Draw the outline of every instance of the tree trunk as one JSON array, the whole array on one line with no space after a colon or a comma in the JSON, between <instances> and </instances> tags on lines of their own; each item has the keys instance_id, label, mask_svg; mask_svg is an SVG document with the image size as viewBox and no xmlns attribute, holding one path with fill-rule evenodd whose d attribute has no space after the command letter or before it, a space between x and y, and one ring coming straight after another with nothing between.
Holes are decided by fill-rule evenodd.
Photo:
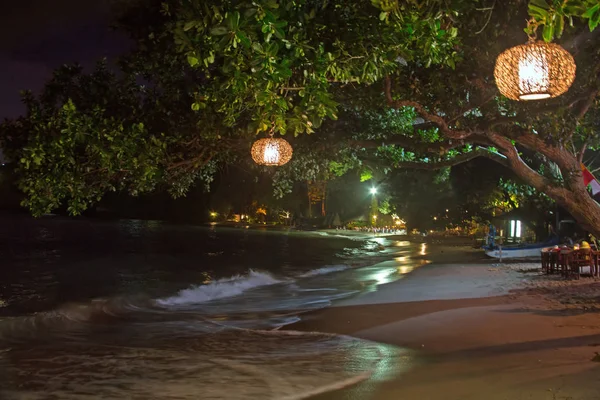
<instances>
[{"instance_id":1,"label":"tree trunk","mask_svg":"<svg viewBox=\"0 0 600 400\"><path fill-rule=\"evenodd\" d=\"M307 198L308 196L308 218L312 218L312 200L310 190L310 185L308 185L308 193Z\"/></svg>"},{"instance_id":2,"label":"tree trunk","mask_svg":"<svg viewBox=\"0 0 600 400\"><path fill-rule=\"evenodd\" d=\"M600 206L589 194L584 185L580 164L576 157L565 149L551 146L543 146L538 143L539 151L548 153L551 151L555 153L551 159L559 166L565 181L565 187L558 187L546 178L531 169L520 157L512 144L507 149L505 146L509 167L528 184L550 197L571 214L583 228L595 236L600 238ZM553 147L549 150L543 147Z\"/></svg>"},{"instance_id":3,"label":"tree trunk","mask_svg":"<svg viewBox=\"0 0 600 400\"><path fill-rule=\"evenodd\" d=\"M600 205L584 190L582 194L580 191L573 191L571 196L569 196L563 199L555 199L559 205L560 205L570 213L580 224L584 229L588 231L596 237L600 237Z\"/></svg>"},{"instance_id":4,"label":"tree trunk","mask_svg":"<svg viewBox=\"0 0 600 400\"><path fill-rule=\"evenodd\" d=\"M322 199L321 204L321 213L324 218L326 215L326 202L327 186L325 185L323 189Z\"/></svg>"},{"instance_id":5,"label":"tree trunk","mask_svg":"<svg viewBox=\"0 0 600 400\"><path fill-rule=\"evenodd\" d=\"M600 238L600 204L590 197L584 185L580 165L587 147L587 143L578 151L574 148L572 153L564 147L567 140L552 143L526 127L516 129L521 121L520 117L494 117L486 123L479 124L475 129L455 129L439 112L434 112L415 101L407 100L395 100L392 94L392 81L388 75L384 82L384 91L388 105L394 108L412 107L421 117L437 126L440 132L448 141L441 146L447 149L454 148L457 142L460 144L469 143L488 147L492 145L498 148L506 160L498 157L492 152L485 149L477 153L477 150L435 163L426 163L420 168L433 169L455 165L469 160L471 156L485 156L513 170L523 181L554 200L574 217L581 226L595 236ZM565 183L564 187L558 185L531 168L521 159L515 143L531 151L542 155L556 165L560 171ZM577 125L597 99L600 89L594 86L583 100L572 104L577 105L573 110L576 124L572 127L574 132ZM495 129L501 126L511 126L507 132L501 133ZM402 163L408 167L418 168L415 162ZM595 74L599 72L597 68Z\"/></svg>"},{"instance_id":6,"label":"tree trunk","mask_svg":"<svg viewBox=\"0 0 600 400\"><path fill-rule=\"evenodd\" d=\"M518 151L512 141L506 137L495 132L488 131L485 136L500 148L507 158L506 163L502 163L514 171L522 180L540 192L546 194L564 208L587 230L598 237L600 233L600 206L595 200L591 198L584 185L580 161L564 147L551 145L539 139L537 135L527 134L521 136L517 142L525 147L544 155L559 167L565 182L565 187L558 186L553 182L532 169L521 158Z\"/></svg>"}]
</instances>

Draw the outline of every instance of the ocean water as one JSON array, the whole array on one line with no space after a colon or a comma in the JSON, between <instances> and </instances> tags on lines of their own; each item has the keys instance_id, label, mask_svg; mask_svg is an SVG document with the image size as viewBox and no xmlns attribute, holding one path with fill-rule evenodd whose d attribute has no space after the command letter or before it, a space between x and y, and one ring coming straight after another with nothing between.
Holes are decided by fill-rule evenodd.
<instances>
[{"instance_id":1,"label":"ocean water","mask_svg":"<svg viewBox=\"0 0 600 400\"><path fill-rule=\"evenodd\" d=\"M420 263L412 258L421 248L410 243L382 238L358 238L310 233L280 232L212 227L174 226L155 221L132 220L112 222L50 218L37 220L0 214L0 399L298 399L351 384L374 374L392 358L409 363L410 356L400 349L343 336L280 330L284 326L299 320L304 312L328 306L340 299L376 289L380 285L398 279ZM377 266L378 261L396 258L396 266Z\"/></svg>"}]
</instances>

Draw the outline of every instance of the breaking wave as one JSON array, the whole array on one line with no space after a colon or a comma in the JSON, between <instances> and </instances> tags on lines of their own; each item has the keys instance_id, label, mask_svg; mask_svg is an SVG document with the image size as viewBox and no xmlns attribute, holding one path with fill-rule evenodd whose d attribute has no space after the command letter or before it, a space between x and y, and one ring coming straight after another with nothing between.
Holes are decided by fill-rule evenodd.
<instances>
[{"instance_id":1,"label":"breaking wave","mask_svg":"<svg viewBox=\"0 0 600 400\"><path fill-rule=\"evenodd\" d=\"M330 265L332 266L327 266L320 268L312 270L301 275L299 276L302 277L311 277L321 275L329 274L335 272L339 272L351 268L347 265Z\"/></svg>"},{"instance_id":2,"label":"breaking wave","mask_svg":"<svg viewBox=\"0 0 600 400\"><path fill-rule=\"evenodd\" d=\"M194 286L190 288L179 291L177 295L155 301L160 305L166 306L204 303L212 300L236 296L254 288L282 283L283 281L277 279L267 273L250 270L249 275L239 275L229 278L217 280L204 285Z\"/></svg>"}]
</instances>

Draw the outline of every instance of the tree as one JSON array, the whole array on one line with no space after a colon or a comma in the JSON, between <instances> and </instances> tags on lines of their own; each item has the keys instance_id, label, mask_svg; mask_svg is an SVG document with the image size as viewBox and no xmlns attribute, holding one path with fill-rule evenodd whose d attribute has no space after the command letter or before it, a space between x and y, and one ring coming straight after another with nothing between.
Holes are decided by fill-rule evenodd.
<instances>
[{"instance_id":1,"label":"tree","mask_svg":"<svg viewBox=\"0 0 600 400\"><path fill-rule=\"evenodd\" d=\"M362 142L356 157L361 160L387 161L396 168L420 168L433 170L459 164L481 156L489 158L511 169L518 179L551 198L567 210L591 232L600 231L600 206L591 199L583 185L580 164L590 150L598 146L597 128L599 119L597 78L600 71L600 58L597 48L598 32L588 32L596 27L600 18L597 3L586 1L569 3L569 7L552 7L542 1L532 2L528 10L533 19L527 28L531 33L538 26L547 40L566 31L571 39L564 45L576 55L579 67L578 78L568 95L551 101L533 104L510 102L498 95L491 73L495 56L512 42L516 44L522 41L512 24L515 13L525 15L524 3L516 1L503 9L488 8L487 22L477 27L482 18L476 18L481 11L472 8L457 25L464 34L460 55L470 63L458 63L454 71L440 64L426 69L419 63L409 63L384 79L384 94L388 105L402 113L416 112L423 120L403 133L398 131ZM588 20L588 27L566 29L559 21L577 16Z\"/></svg>"},{"instance_id":2,"label":"tree","mask_svg":"<svg viewBox=\"0 0 600 400\"><path fill-rule=\"evenodd\" d=\"M528 4L523 0L505 1L502 8L490 1L446 0L374 0L372 4L347 0L218 0L172 0L127 6L118 22L138 42L135 51L123 60L123 70L130 78L146 80L148 89L140 92L123 129L145 129L139 136L159 138L161 147L141 169L135 168L104 177L112 182L122 178L134 186L142 178L141 190L163 186L180 196L201 176L209 177L219 161L238 162L254 136L263 132L298 135L318 131L318 137L330 130L337 141L315 149L313 139L303 139L307 153L297 152L295 158L310 164L311 154L327 154L326 158L313 163L320 171L389 170L393 168L441 169L482 155L509 167L519 179L558 202L595 233L600 235L600 208L588 195L583 185L579 163L585 160L586 151L599 145L595 129L599 121L597 80L600 62L597 43L600 14L596 0L551 1L533 0ZM511 102L497 94L492 75L494 57L507 47L524 41L524 34L515 22L530 17L529 34L540 32L545 41L557 37L577 57L579 77L567 95L550 101L524 104ZM75 214L115 184L79 194L69 188L72 170L85 161L85 152L70 152L77 162L55 172L52 189L61 193L51 202L26 203L37 214L67 200ZM17 141L12 139L15 126L8 123L0 136L4 146L12 149L12 158L25 166L35 161L24 148L61 149L60 135L36 135L28 128ZM103 93L71 101L75 111L84 113L72 125L72 132L85 132L91 120L110 118L112 110L103 105L119 106ZM41 119L33 120L30 113L21 124L44 131L48 121L63 125L70 116L61 112L69 97L60 104L48 105ZM47 178L43 173L53 160L42 158L38 170L28 174L26 168L19 166L20 180L33 188ZM374 132L363 124L375 122L386 130ZM118 131L118 120L110 121L105 130ZM78 172L76 181L89 184ZM524 151L532 152L531 160L525 160ZM114 162L118 152L105 155ZM358 134L347 127L360 127ZM152 171L149 178L141 171Z\"/></svg>"},{"instance_id":3,"label":"tree","mask_svg":"<svg viewBox=\"0 0 600 400\"><path fill-rule=\"evenodd\" d=\"M396 109L412 108L429 124L434 125L442 138L440 149L443 155L425 164L426 168L436 168L455 164L479 156L485 156L510 168L519 179L551 198L566 209L591 232L600 232L600 207L588 194L583 184L580 163L585 161L586 149L598 147L597 123L600 116L597 79L600 72L600 59L597 44L599 34L587 32L588 28L569 28L570 39L564 45L575 54L579 66L577 80L568 94L552 101L532 103L510 102L498 95L491 75L495 55L508 45L522 41L509 27L520 2L513 2L513 7L489 10L491 23L477 30L477 20L464 19L465 25L461 26L461 32L474 32L463 37L462 57L470 62L457 65L456 71L435 67L426 70L410 64L396 75L385 78L384 90L388 105ZM585 1L573 2L573 9L554 8L542 1L530 2L529 11L537 25L543 28L543 35L546 40L563 33L562 24L548 26L548 22L575 15L589 19L589 29L596 28L599 17L597 3ZM470 147L468 151L455 151L466 144L477 145L482 147ZM533 153L533 163L524 156L524 150ZM398 163L398 166L415 167L414 162Z\"/></svg>"},{"instance_id":4,"label":"tree","mask_svg":"<svg viewBox=\"0 0 600 400\"><path fill-rule=\"evenodd\" d=\"M333 221L332 224L334 227L338 227L342 225L339 214L337 213L336 213Z\"/></svg>"}]
</instances>

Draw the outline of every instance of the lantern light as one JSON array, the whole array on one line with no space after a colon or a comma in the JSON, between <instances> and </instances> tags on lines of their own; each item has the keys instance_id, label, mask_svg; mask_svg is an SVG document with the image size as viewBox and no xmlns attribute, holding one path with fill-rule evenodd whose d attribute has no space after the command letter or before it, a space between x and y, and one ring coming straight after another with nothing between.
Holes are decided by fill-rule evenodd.
<instances>
[{"instance_id":1,"label":"lantern light","mask_svg":"<svg viewBox=\"0 0 600 400\"><path fill-rule=\"evenodd\" d=\"M497 57L494 74L498 88L503 95L514 100L537 100L557 97L567 92L575 79L576 65L572 55L558 44L531 40L527 44L516 46L506 50Z\"/></svg>"},{"instance_id":2,"label":"lantern light","mask_svg":"<svg viewBox=\"0 0 600 400\"><path fill-rule=\"evenodd\" d=\"M281 138L275 138L271 137L257 140L252 146L251 153L253 159L258 165L273 166L282 166L291 160L293 152L291 145L285 140Z\"/></svg>"}]
</instances>

